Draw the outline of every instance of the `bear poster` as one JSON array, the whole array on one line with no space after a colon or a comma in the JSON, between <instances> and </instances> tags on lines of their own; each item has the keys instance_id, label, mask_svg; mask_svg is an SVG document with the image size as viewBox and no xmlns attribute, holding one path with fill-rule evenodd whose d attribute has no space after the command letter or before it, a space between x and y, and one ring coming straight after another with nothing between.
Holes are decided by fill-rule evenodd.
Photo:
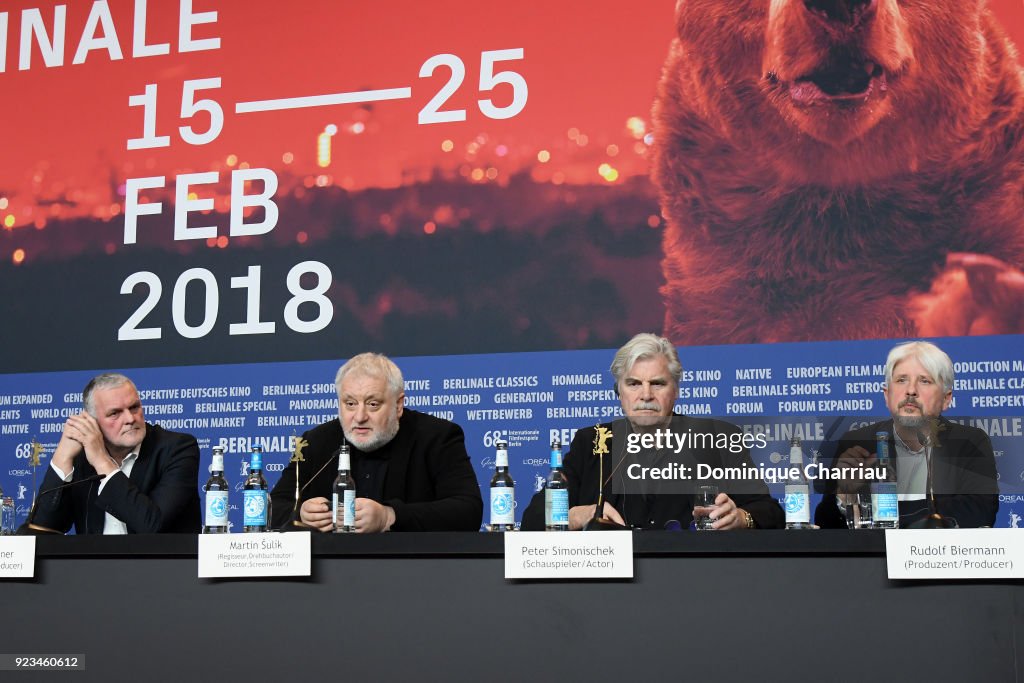
<instances>
[{"instance_id":1,"label":"bear poster","mask_svg":"<svg viewBox=\"0 0 1024 683\"><path fill-rule=\"evenodd\" d=\"M665 333L678 343L705 344L1019 333L1024 330L1024 117L1024 85L1018 52L984 1L792 0L724 3L707 0L687 0L677 4L676 36L665 64L654 114L656 134L654 172L667 227L664 242Z\"/></svg>"},{"instance_id":2,"label":"bear poster","mask_svg":"<svg viewBox=\"0 0 1024 683\"><path fill-rule=\"evenodd\" d=\"M13 2L0 11L0 77L6 96L4 161L0 171L0 294L7 303L0 370L9 372L319 359L379 348L400 356L612 348L640 329L658 331L685 345L1013 333L1021 331L1021 60L1008 33L1024 23L1024 10L1014 1L776 0L558 3L535 16L514 5L446 0L397 13L387 4L194 2L184 15L177 5L114 0L108 3Z\"/></svg>"}]
</instances>

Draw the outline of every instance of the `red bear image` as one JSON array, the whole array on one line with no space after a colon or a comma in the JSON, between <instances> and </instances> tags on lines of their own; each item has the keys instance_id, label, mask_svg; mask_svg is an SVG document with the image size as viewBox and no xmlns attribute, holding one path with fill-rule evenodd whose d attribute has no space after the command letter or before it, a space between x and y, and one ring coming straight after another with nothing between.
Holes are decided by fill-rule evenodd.
<instances>
[{"instance_id":1,"label":"red bear image","mask_svg":"<svg viewBox=\"0 0 1024 683\"><path fill-rule=\"evenodd\" d=\"M675 36L655 101L655 179L668 225L664 240L665 334L678 343L697 344L1017 333L1024 327L1024 140L1024 80L1015 49L981 0L678 0Z\"/></svg>"}]
</instances>

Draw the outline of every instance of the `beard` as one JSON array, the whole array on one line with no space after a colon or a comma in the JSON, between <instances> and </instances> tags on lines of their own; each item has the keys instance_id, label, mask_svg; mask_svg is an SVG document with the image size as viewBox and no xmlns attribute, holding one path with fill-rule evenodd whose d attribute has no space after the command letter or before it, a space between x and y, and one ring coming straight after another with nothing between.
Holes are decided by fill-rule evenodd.
<instances>
[{"instance_id":1,"label":"beard","mask_svg":"<svg viewBox=\"0 0 1024 683\"><path fill-rule=\"evenodd\" d=\"M896 424L902 427L912 429L918 429L924 426L930 422L932 418L925 415L898 415L894 417Z\"/></svg>"},{"instance_id":2,"label":"beard","mask_svg":"<svg viewBox=\"0 0 1024 683\"><path fill-rule=\"evenodd\" d=\"M343 432L348 442L364 453L369 453L379 449L394 439L398 432L399 428L399 423L396 409L389 417L387 421L379 429L375 429L368 437L357 437L353 435L347 427L343 425Z\"/></svg>"}]
</instances>

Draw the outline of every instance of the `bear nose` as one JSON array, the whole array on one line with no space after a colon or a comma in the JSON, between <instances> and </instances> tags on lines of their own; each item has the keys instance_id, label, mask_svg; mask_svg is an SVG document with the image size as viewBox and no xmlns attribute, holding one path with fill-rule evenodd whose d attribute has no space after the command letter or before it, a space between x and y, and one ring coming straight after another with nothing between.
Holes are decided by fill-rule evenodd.
<instances>
[{"instance_id":1,"label":"bear nose","mask_svg":"<svg viewBox=\"0 0 1024 683\"><path fill-rule=\"evenodd\" d=\"M876 8L877 0L803 0L806 8L811 12L831 22L854 26L873 14Z\"/></svg>"}]
</instances>

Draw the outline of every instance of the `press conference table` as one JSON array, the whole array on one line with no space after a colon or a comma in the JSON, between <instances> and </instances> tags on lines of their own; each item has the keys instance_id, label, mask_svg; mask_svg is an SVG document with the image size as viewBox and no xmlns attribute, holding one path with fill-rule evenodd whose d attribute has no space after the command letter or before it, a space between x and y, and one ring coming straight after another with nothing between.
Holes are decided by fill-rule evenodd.
<instances>
[{"instance_id":1,"label":"press conference table","mask_svg":"<svg viewBox=\"0 0 1024 683\"><path fill-rule=\"evenodd\" d=\"M195 536L39 537L35 580L0 581L0 654L84 654L85 672L0 674L4 680L126 680L129 676L148 681L387 680L584 681L684 680L699 681L1024 681L1024 582L894 582L887 580L882 531L760 531L747 533L634 532L635 579L600 581L505 581L501 534L438 533L367 536L314 535L312 577L299 579L199 580Z\"/></svg>"}]
</instances>

